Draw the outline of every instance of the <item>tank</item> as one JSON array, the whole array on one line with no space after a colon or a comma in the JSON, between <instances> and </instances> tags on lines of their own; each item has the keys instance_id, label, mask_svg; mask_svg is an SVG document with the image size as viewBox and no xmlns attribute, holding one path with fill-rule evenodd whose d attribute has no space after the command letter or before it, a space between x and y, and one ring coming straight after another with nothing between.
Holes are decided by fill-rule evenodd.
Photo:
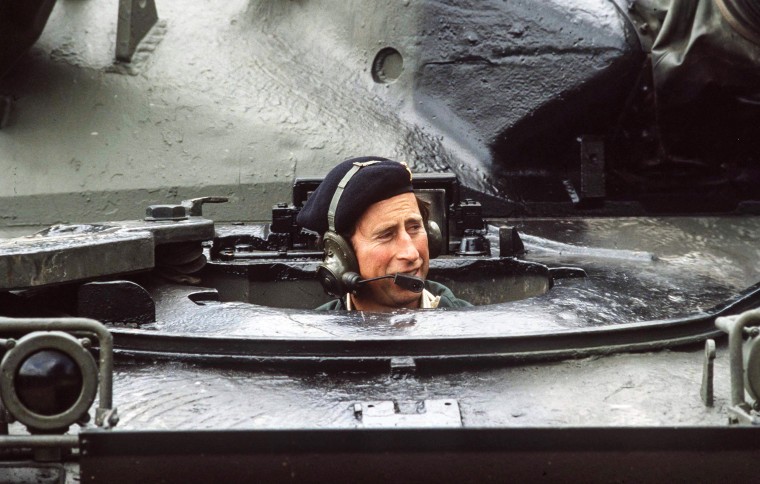
<instances>
[{"instance_id":1,"label":"tank","mask_svg":"<svg viewBox=\"0 0 760 484\"><path fill-rule=\"evenodd\" d=\"M0 1L0 204L0 397L0 480L19 482L347 481L680 480L753 479L752 459L757 453L758 350L760 287L758 197L760 118L760 23L755 5L741 0L401 1L248 1L224 2L39 0L31 2ZM373 313L313 310L328 299L316 276L323 250L318 239L294 221L305 200L336 162L368 153L403 160L413 169L415 193L431 203L432 217L442 229L441 256L432 260L430 276L475 305L470 308Z\"/></svg>"}]
</instances>

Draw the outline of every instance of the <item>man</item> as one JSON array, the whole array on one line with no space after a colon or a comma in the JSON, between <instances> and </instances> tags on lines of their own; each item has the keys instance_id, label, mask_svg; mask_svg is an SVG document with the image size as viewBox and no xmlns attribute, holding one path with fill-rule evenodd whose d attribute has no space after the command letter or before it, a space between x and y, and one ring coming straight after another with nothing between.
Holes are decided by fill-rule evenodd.
<instances>
[{"instance_id":1,"label":"man","mask_svg":"<svg viewBox=\"0 0 760 484\"><path fill-rule=\"evenodd\" d=\"M428 273L429 261L428 235L426 229L429 213L426 205L413 194L412 187L412 174L406 164L378 157L364 157L344 161L331 170L320 185L309 198L297 218L299 225L319 233L324 237L326 233L340 235L346 241L358 264L358 274L362 280L399 274L425 279ZM447 287L429 280L421 294L396 284L391 277L374 281L367 281L345 296L317 308L371 311L390 311L401 308L470 307L468 302L456 298Z\"/></svg>"}]
</instances>

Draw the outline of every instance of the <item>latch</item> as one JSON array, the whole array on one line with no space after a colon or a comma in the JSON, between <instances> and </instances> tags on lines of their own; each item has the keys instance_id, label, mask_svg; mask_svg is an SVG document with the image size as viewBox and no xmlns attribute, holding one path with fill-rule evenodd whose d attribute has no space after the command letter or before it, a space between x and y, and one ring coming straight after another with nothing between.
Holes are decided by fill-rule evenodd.
<instances>
[{"instance_id":1,"label":"latch","mask_svg":"<svg viewBox=\"0 0 760 484\"><path fill-rule=\"evenodd\" d=\"M351 407L357 426L368 428L391 428L406 427L410 428L433 427L462 427L462 421L458 401L451 399L443 399L441 400L433 400L398 402L392 401L374 401L354 403Z\"/></svg>"}]
</instances>

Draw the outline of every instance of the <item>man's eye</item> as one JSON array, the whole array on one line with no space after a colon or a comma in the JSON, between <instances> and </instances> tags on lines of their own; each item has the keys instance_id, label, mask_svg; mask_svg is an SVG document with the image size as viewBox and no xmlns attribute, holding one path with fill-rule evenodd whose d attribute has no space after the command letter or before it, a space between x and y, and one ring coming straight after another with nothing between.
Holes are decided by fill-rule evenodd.
<instances>
[{"instance_id":1,"label":"man's eye","mask_svg":"<svg viewBox=\"0 0 760 484\"><path fill-rule=\"evenodd\" d=\"M416 223L409 226L408 225L407 231L410 233L419 233L424 230L424 228L422 224Z\"/></svg>"},{"instance_id":2,"label":"man's eye","mask_svg":"<svg viewBox=\"0 0 760 484\"><path fill-rule=\"evenodd\" d=\"M393 234L393 232L391 231L387 231L379 234L378 234L377 238L381 240L388 240L392 238Z\"/></svg>"}]
</instances>

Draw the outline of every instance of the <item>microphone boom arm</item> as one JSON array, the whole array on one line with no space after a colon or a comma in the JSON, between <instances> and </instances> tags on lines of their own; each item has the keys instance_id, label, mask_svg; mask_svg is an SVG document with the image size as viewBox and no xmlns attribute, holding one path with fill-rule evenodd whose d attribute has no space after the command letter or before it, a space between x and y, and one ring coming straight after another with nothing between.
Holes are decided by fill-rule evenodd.
<instances>
[{"instance_id":1,"label":"microphone boom arm","mask_svg":"<svg viewBox=\"0 0 760 484\"><path fill-rule=\"evenodd\" d=\"M342 277L344 282L349 289L349 292L353 292L357 289L359 285L383 279L392 278L394 283L404 289L417 293L421 293L424 288L424 280L417 277L399 273L367 279L362 279L357 273L351 272L347 272Z\"/></svg>"}]
</instances>

